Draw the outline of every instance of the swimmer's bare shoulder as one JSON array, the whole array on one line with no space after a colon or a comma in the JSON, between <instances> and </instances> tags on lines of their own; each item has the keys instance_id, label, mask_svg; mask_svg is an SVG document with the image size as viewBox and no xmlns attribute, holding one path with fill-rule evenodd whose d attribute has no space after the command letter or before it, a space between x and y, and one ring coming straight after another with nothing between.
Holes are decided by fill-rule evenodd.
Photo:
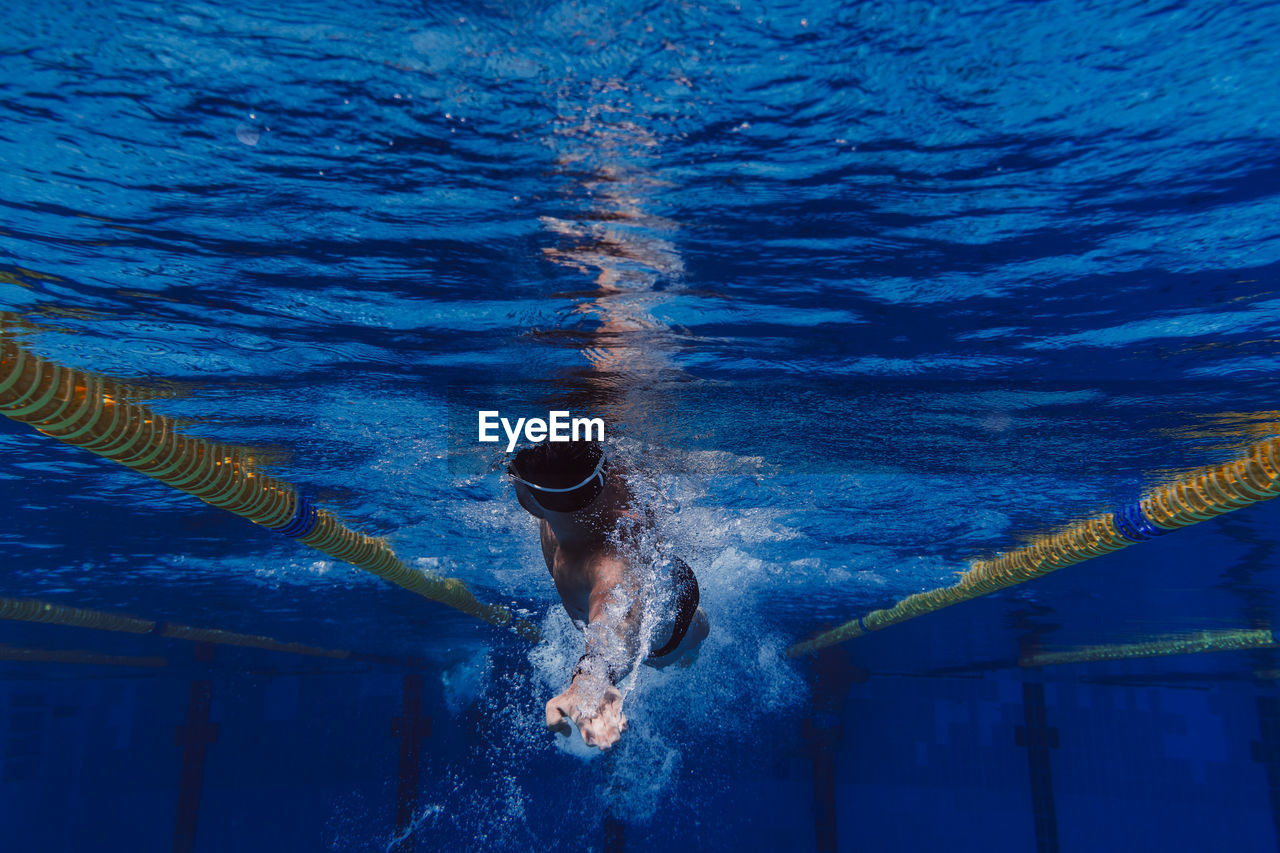
<instances>
[{"instance_id":1,"label":"swimmer's bare shoulder","mask_svg":"<svg viewBox=\"0 0 1280 853\"><path fill-rule=\"evenodd\" d=\"M566 611L580 626L586 626L585 651L570 674L570 686L546 704L546 726L563 732L572 720L588 745L610 748L627 726L618 682L640 657L642 642L640 631L642 600L637 570L621 554L630 538L651 521L633 508L635 501L621 464L608 463L598 443L569 448L546 444L522 450L508 467L520 505L539 520L540 544L546 564Z\"/></svg>"},{"instance_id":2,"label":"swimmer's bare shoulder","mask_svg":"<svg viewBox=\"0 0 1280 853\"><path fill-rule=\"evenodd\" d=\"M544 520L541 531L543 556L565 610L571 618L582 623L594 622L601 617L604 604L615 587L631 580L631 565L609 543L591 543L576 547L560 546L553 532Z\"/></svg>"}]
</instances>

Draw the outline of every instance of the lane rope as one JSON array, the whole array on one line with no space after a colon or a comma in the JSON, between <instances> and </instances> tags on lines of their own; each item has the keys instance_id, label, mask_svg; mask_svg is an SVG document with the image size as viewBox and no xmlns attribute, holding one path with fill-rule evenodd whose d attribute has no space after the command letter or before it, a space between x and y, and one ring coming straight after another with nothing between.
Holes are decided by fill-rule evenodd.
<instances>
[{"instance_id":1,"label":"lane rope","mask_svg":"<svg viewBox=\"0 0 1280 853\"><path fill-rule=\"evenodd\" d=\"M42 434L95 453L240 516L418 594L499 627L509 627L526 640L539 640L538 626L504 606L480 602L463 581L413 569L398 558L385 539L359 533L286 482L263 473L248 450L183 434L175 421L129 399L139 393L127 385L83 370L65 367L32 353L15 338L20 325L0 314L0 414L29 425Z\"/></svg>"},{"instance_id":2,"label":"lane rope","mask_svg":"<svg viewBox=\"0 0 1280 853\"><path fill-rule=\"evenodd\" d=\"M1138 501L1034 539L1030 544L988 559L973 559L956 583L909 596L888 608L876 610L788 647L787 655L796 657L966 601L1043 576L1067 566L1074 565L1280 495L1280 438L1275 437L1250 445L1239 458L1224 464L1205 467L1166 485L1154 488Z\"/></svg>"}]
</instances>

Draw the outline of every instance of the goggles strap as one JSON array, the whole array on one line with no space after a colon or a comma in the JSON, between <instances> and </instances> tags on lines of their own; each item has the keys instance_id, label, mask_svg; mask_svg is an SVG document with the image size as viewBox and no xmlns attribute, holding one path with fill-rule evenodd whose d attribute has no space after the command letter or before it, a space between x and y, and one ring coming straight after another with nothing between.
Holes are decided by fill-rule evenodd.
<instances>
[{"instance_id":1,"label":"goggles strap","mask_svg":"<svg viewBox=\"0 0 1280 853\"><path fill-rule=\"evenodd\" d=\"M578 484L565 488L552 488L539 485L525 480L510 472L507 473L512 479L525 485L530 488L541 492L552 493L566 493L574 491L588 485L596 476L600 478L601 486L604 485L602 470L606 458L603 453L599 461L590 475Z\"/></svg>"}]
</instances>

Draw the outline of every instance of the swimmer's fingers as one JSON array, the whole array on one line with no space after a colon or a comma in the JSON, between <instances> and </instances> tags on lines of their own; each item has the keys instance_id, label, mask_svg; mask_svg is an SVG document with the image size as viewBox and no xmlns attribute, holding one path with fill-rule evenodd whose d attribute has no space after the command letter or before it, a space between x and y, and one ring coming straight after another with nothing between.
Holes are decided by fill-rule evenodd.
<instances>
[{"instance_id":1,"label":"swimmer's fingers","mask_svg":"<svg viewBox=\"0 0 1280 853\"><path fill-rule=\"evenodd\" d=\"M621 694L611 689L602 702L598 714L589 719L580 721L580 729L587 744L606 750L619 741L621 734L626 728L626 719L621 710Z\"/></svg>"},{"instance_id":2,"label":"swimmer's fingers","mask_svg":"<svg viewBox=\"0 0 1280 853\"><path fill-rule=\"evenodd\" d=\"M559 696L547 702L545 710L546 727L553 732L565 735L570 735L572 730L569 721L571 713L559 704Z\"/></svg>"},{"instance_id":3,"label":"swimmer's fingers","mask_svg":"<svg viewBox=\"0 0 1280 853\"><path fill-rule=\"evenodd\" d=\"M623 698L621 693L615 689L611 688L606 694L604 707L602 709L602 713L607 716L616 717L615 724L619 732L625 731L627 727L627 719L622 710L622 704Z\"/></svg>"},{"instance_id":4,"label":"swimmer's fingers","mask_svg":"<svg viewBox=\"0 0 1280 853\"><path fill-rule=\"evenodd\" d=\"M606 692L606 707L604 711L605 715L611 718L617 733L614 737L615 742L622 732L627 729L627 719L622 710L623 696L615 687Z\"/></svg>"},{"instance_id":5,"label":"swimmer's fingers","mask_svg":"<svg viewBox=\"0 0 1280 853\"><path fill-rule=\"evenodd\" d=\"M626 717L622 710L623 696L617 689L611 687L606 692L600 708L601 717L618 727L619 731L625 730L626 724Z\"/></svg>"},{"instance_id":6,"label":"swimmer's fingers","mask_svg":"<svg viewBox=\"0 0 1280 853\"><path fill-rule=\"evenodd\" d=\"M609 714L602 714L584 722L581 729L585 743L591 746L595 746L603 750L609 748L620 739L620 728Z\"/></svg>"}]
</instances>

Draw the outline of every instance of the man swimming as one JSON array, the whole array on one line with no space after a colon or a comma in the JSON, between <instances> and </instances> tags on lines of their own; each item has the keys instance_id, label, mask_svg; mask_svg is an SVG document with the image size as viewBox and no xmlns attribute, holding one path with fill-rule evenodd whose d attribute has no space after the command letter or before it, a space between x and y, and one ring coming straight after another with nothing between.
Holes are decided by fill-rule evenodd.
<instances>
[{"instance_id":1,"label":"man swimming","mask_svg":"<svg viewBox=\"0 0 1280 853\"><path fill-rule=\"evenodd\" d=\"M634 509L634 496L622 477L622 467L607 459L599 442L546 442L521 450L507 468L521 506L538 519L543 555L567 614L586 635L586 650L572 672L570 687L546 703L546 723L549 729L569 734L572 720L588 745L606 749L616 743L627 725L618 684L640 661L656 668L689 661L709 631L709 621L699 605L699 588L692 570L679 558L643 565L634 557L636 540L650 531L650 526ZM644 649L645 633L651 633L655 650Z\"/></svg>"}]
</instances>

